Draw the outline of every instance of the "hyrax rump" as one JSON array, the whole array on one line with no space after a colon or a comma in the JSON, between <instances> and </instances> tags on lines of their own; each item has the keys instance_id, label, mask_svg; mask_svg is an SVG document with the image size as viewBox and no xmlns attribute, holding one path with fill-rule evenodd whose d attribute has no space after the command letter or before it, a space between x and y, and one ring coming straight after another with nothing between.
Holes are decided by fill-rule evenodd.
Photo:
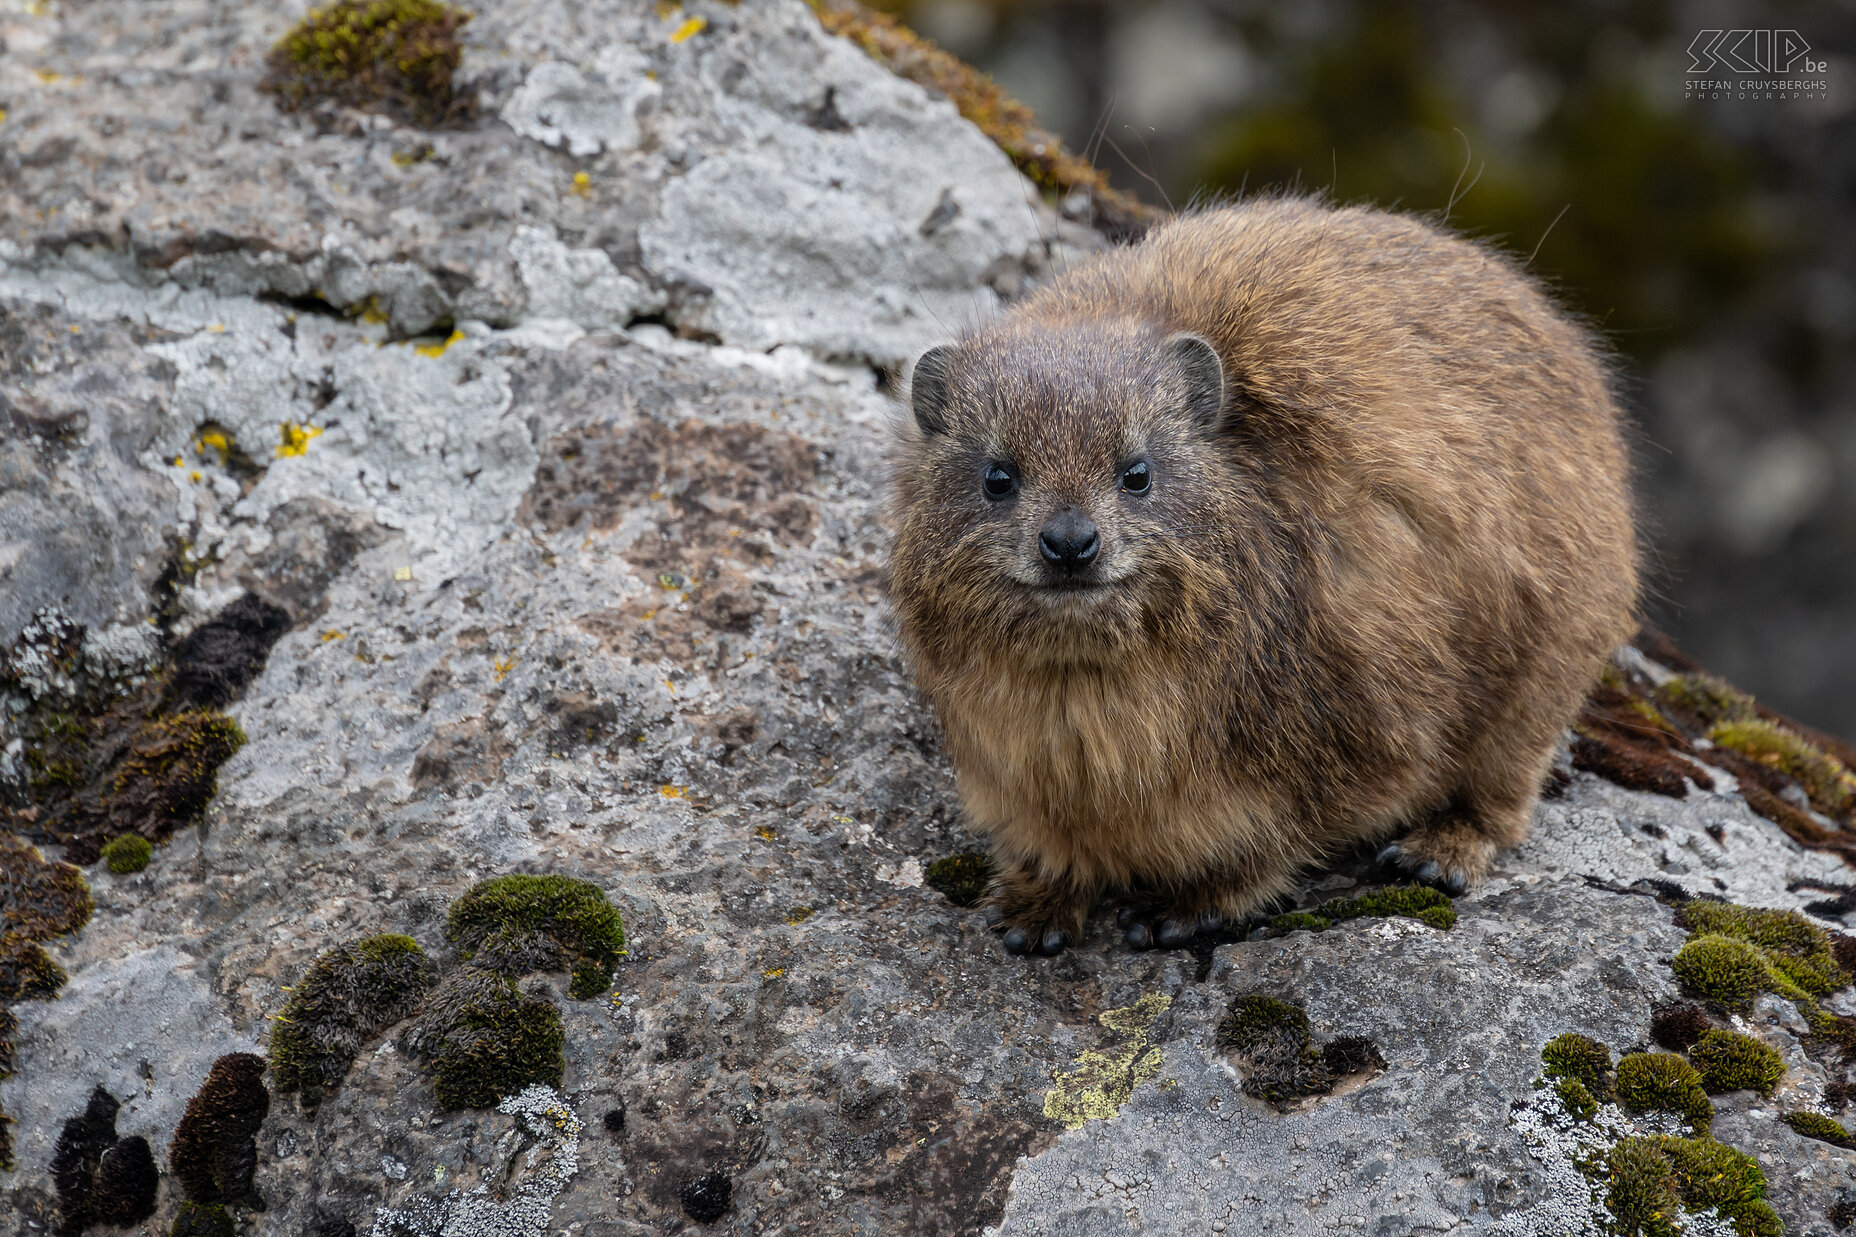
<instances>
[{"instance_id":1,"label":"hyrax rump","mask_svg":"<svg viewBox=\"0 0 1856 1237\"><path fill-rule=\"evenodd\" d=\"M1276 198L1190 215L1062 275L998 319L918 359L895 461L891 597L916 681L941 720L969 822L991 836L998 873L990 907L1008 950L1054 953L1078 938L1091 903L1110 888L1132 897L1130 943L1173 944L1288 892L1298 869L1402 830L1381 859L1456 892L1486 873L1495 850L1522 840L1558 741L1611 650L1632 633L1638 562L1620 412L1594 341L1507 258L1408 216Z\"/></svg>"}]
</instances>

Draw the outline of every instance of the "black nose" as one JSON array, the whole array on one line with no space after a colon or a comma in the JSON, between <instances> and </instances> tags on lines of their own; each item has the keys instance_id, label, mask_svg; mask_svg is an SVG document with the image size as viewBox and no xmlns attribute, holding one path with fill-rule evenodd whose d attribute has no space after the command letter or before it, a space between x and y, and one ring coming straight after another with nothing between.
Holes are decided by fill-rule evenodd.
<instances>
[{"instance_id":1,"label":"black nose","mask_svg":"<svg viewBox=\"0 0 1856 1237\"><path fill-rule=\"evenodd\" d=\"M1041 553L1046 562L1063 574L1075 574L1085 570L1092 564L1099 550L1100 541L1096 525L1081 511L1071 508L1058 512L1042 529L1039 539Z\"/></svg>"}]
</instances>

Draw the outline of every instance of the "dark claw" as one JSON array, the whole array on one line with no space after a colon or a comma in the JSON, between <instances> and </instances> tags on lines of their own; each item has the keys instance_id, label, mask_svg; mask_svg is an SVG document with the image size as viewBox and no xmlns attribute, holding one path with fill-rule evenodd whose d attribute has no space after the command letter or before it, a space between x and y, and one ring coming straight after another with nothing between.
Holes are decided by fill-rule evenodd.
<instances>
[{"instance_id":1,"label":"dark claw","mask_svg":"<svg viewBox=\"0 0 1856 1237\"><path fill-rule=\"evenodd\" d=\"M1219 913L1208 911L1202 913L1198 922L1198 932L1203 933L1216 933L1225 926L1225 918Z\"/></svg>"},{"instance_id":2,"label":"dark claw","mask_svg":"<svg viewBox=\"0 0 1856 1237\"><path fill-rule=\"evenodd\" d=\"M1118 910L1116 920L1119 927L1127 928L1139 917L1141 908L1132 905L1122 907Z\"/></svg>"},{"instance_id":3,"label":"dark claw","mask_svg":"<svg viewBox=\"0 0 1856 1237\"><path fill-rule=\"evenodd\" d=\"M1069 941L1068 933L1060 929L1053 928L1047 931L1040 942L1038 953L1044 956L1054 956L1062 952Z\"/></svg>"},{"instance_id":4,"label":"dark claw","mask_svg":"<svg viewBox=\"0 0 1856 1237\"><path fill-rule=\"evenodd\" d=\"M1427 860L1418 866L1413 873L1416 879L1427 884L1439 881L1442 875L1441 865L1436 860Z\"/></svg>"},{"instance_id":5,"label":"dark claw","mask_svg":"<svg viewBox=\"0 0 1856 1237\"><path fill-rule=\"evenodd\" d=\"M1126 939L1131 947L1137 950L1146 950L1153 947L1153 940L1150 926L1144 922L1136 922L1128 928Z\"/></svg>"},{"instance_id":6,"label":"dark claw","mask_svg":"<svg viewBox=\"0 0 1856 1237\"><path fill-rule=\"evenodd\" d=\"M1375 862L1380 866L1392 866L1398 863L1403 856L1403 847L1397 843L1392 843L1383 848L1379 853Z\"/></svg>"},{"instance_id":7,"label":"dark claw","mask_svg":"<svg viewBox=\"0 0 1856 1237\"><path fill-rule=\"evenodd\" d=\"M1452 870L1444 880L1443 885L1444 891L1453 896L1465 893L1469 883L1461 871Z\"/></svg>"},{"instance_id":8,"label":"dark claw","mask_svg":"<svg viewBox=\"0 0 1856 1237\"><path fill-rule=\"evenodd\" d=\"M1174 948L1185 944L1190 941L1195 934L1193 925L1172 919L1168 919L1162 922L1158 935L1158 944L1164 948Z\"/></svg>"},{"instance_id":9,"label":"dark claw","mask_svg":"<svg viewBox=\"0 0 1856 1237\"><path fill-rule=\"evenodd\" d=\"M984 910L984 920L987 927L995 927L1004 920L1004 911L996 905L989 905Z\"/></svg>"},{"instance_id":10,"label":"dark claw","mask_svg":"<svg viewBox=\"0 0 1856 1237\"><path fill-rule=\"evenodd\" d=\"M1027 935L1022 928L1016 926L1009 929L1003 934L1002 943L1009 953L1020 955L1027 953L1029 948L1029 941Z\"/></svg>"}]
</instances>

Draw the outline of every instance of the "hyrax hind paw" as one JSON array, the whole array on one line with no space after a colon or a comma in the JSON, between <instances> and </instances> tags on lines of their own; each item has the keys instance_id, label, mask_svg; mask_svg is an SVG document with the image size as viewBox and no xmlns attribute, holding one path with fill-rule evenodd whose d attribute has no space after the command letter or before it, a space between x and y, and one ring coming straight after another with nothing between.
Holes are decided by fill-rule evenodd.
<instances>
[{"instance_id":1,"label":"hyrax hind paw","mask_svg":"<svg viewBox=\"0 0 1856 1237\"><path fill-rule=\"evenodd\" d=\"M1378 855L1379 865L1394 868L1425 884L1433 886L1450 895L1460 895L1487 874L1497 844L1466 818L1454 817L1432 822L1414 830L1399 841L1386 846Z\"/></svg>"},{"instance_id":2,"label":"hyrax hind paw","mask_svg":"<svg viewBox=\"0 0 1856 1237\"><path fill-rule=\"evenodd\" d=\"M1081 939L1083 922L1093 898L1081 892L1046 885L1027 873L1019 872L1002 880L985 907L988 925L999 935L1008 953L1053 956Z\"/></svg>"},{"instance_id":3,"label":"hyrax hind paw","mask_svg":"<svg viewBox=\"0 0 1856 1237\"><path fill-rule=\"evenodd\" d=\"M1131 947L1142 950L1158 947L1165 949L1184 947L1200 934L1216 932L1224 926L1226 917L1214 910L1174 906L1133 905L1123 907L1117 914L1118 925L1126 929L1126 939Z\"/></svg>"}]
</instances>

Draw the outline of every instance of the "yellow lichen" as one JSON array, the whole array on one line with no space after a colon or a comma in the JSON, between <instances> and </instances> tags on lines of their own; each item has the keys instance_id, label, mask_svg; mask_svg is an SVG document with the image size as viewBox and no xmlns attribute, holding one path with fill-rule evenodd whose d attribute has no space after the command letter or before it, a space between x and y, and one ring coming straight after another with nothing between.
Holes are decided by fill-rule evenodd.
<instances>
[{"instance_id":1,"label":"yellow lichen","mask_svg":"<svg viewBox=\"0 0 1856 1237\"><path fill-rule=\"evenodd\" d=\"M494 680L500 683L506 676L519 662L518 658L503 659L499 657L493 661L492 667Z\"/></svg>"},{"instance_id":2,"label":"yellow lichen","mask_svg":"<svg viewBox=\"0 0 1856 1237\"><path fill-rule=\"evenodd\" d=\"M675 44L681 44L707 28L708 23L705 18L698 16L692 16L680 24L670 37L670 43Z\"/></svg>"},{"instance_id":3,"label":"yellow lichen","mask_svg":"<svg viewBox=\"0 0 1856 1237\"><path fill-rule=\"evenodd\" d=\"M318 427L286 422L280 428L281 442L274 450L274 455L279 458L303 456L307 453L309 441L323 433L322 429Z\"/></svg>"},{"instance_id":4,"label":"yellow lichen","mask_svg":"<svg viewBox=\"0 0 1856 1237\"><path fill-rule=\"evenodd\" d=\"M1108 1051L1086 1051L1076 1058L1072 1071L1052 1077L1055 1085L1045 1095L1044 1116L1062 1123L1066 1129L1078 1129L1091 1119L1104 1120L1114 1118L1139 1084L1157 1075L1165 1061L1162 1049L1148 1040L1155 1021L1169 1009L1173 998L1164 994L1150 994L1133 1005L1103 1012L1096 1020L1118 1036L1120 1043Z\"/></svg>"},{"instance_id":5,"label":"yellow lichen","mask_svg":"<svg viewBox=\"0 0 1856 1237\"><path fill-rule=\"evenodd\" d=\"M414 346L415 352L423 356L434 358L441 357L451 345L465 338L464 333L460 330L455 329L443 340L435 343L419 344Z\"/></svg>"},{"instance_id":6,"label":"yellow lichen","mask_svg":"<svg viewBox=\"0 0 1856 1237\"><path fill-rule=\"evenodd\" d=\"M587 172L579 171L574 174L570 192L578 196L588 196L591 192L591 179Z\"/></svg>"}]
</instances>

